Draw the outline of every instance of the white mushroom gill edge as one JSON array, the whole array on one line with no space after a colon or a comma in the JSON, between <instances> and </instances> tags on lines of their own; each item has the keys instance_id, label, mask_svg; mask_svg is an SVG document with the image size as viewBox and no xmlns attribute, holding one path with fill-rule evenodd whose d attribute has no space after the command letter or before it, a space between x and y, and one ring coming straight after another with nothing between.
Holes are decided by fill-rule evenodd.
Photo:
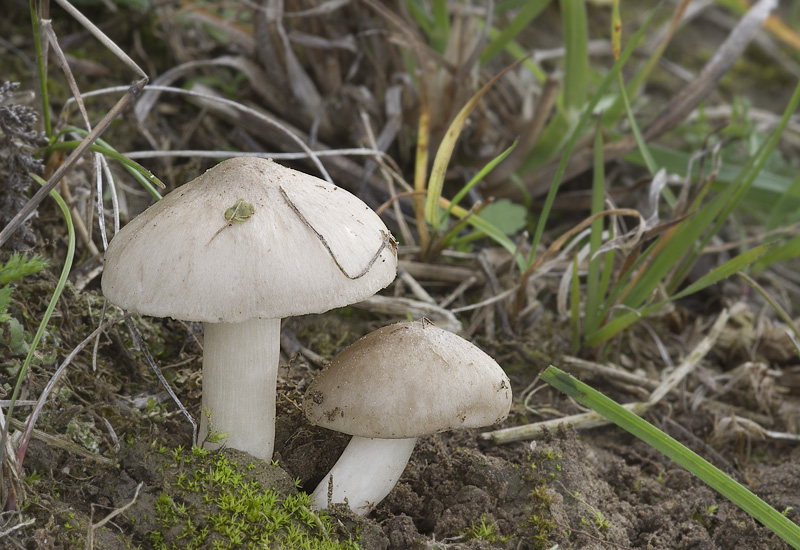
<instances>
[{"instance_id":1,"label":"white mushroom gill edge","mask_svg":"<svg viewBox=\"0 0 800 550\"><path fill-rule=\"evenodd\" d=\"M204 343L202 411L199 436L199 442L203 443L209 431L205 410L211 412L211 428L214 434L228 434L223 444L244 451L255 457L268 461L272 458L274 444L276 393L280 347L280 319L255 319L238 323L204 323ZM206 448L219 446L206 444ZM243 415L243 403L246 411Z\"/></svg>"},{"instance_id":2,"label":"white mushroom gill edge","mask_svg":"<svg viewBox=\"0 0 800 550\"><path fill-rule=\"evenodd\" d=\"M358 515L365 515L391 491L402 474L415 446L417 438L395 439L382 439L354 436L334 466L313 492L312 497L312 505L318 509L326 509L329 503L342 503L347 502L351 510ZM329 490L331 479L333 484Z\"/></svg>"}]
</instances>

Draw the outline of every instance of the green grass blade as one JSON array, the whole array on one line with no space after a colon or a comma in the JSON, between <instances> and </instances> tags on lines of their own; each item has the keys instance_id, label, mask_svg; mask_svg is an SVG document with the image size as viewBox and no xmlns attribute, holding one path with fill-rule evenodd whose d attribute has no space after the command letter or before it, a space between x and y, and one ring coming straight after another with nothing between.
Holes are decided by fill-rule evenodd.
<instances>
[{"instance_id":1,"label":"green grass blade","mask_svg":"<svg viewBox=\"0 0 800 550\"><path fill-rule=\"evenodd\" d=\"M672 301L695 293L724 279L744 269L762 257L774 243L768 243L756 247L737 256L719 266L684 289L666 299L636 310L629 310L617 317L587 336L585 344L590 347L599 345L617 334L641 318L656 311Z\"/></svg>"},{"instance_id":2,"label":"green grass blade","mask_svg":"<svg viewBox=\"0 0 800 550\"><path fill-rule=\"evenodd\" d=\"M694 263L699 251L703 249L715 234L717 234L732 212L745 198L753 183L778 144L782 135L792 116L800 105L800 82L796 87L778 125L764 142L742 171L740 177L730 186L722 191L719 196L725 199L725 204L720 213L715 218L690 256L684 259L680 268L668 283L667 291L672 292L681 283L691 267Z\"/></svg>"},{"instance_id":3,"label":"green grass blade","mask_svg":"<svg viewBox=\"0 0 800 550\"><path fill-rule=\"evenodd\" d=\"M409 13L414 21L426 35L430 36L433 31L433 18L421 0L406 0L406 6Z\"/></svg>"},{"instance_id":4,"label":"green grass blade","mask_svg":"<svg viewBox=\"0 0 800 550\"><path fill-rule=\"evenodd\" d=\"M544 84L549 75L539 66L530 59L530 52L513 40L506 46L505 51L516 61L522 60L522 65L530 71L539 84ZM490 40L496 39L501 32L494 28L490 28L488 35Z\"/></svg>"},{"instance_id":5,"label":"green grass blade","mask_svg":"<svg viewBox=\"0 0 800 550\"><path fill-rule=\"evenodd\" d=\"M645 20L619 58L613 65L598 87L594 94L584 108L582 116L574 128L564 149L562 156L539 218L532 243L531 253L528 259L528 265L533 265L534 259L559 187L561 183L572 153L597 105L609 86L615 79L632 54L636 46L650 24L654 15L654 11Z\"/></svg>"},{"instance_id":6,"label":"green grass blade","mask_svg":"<svg viewBox=\"0 0 800 550\"><path fill-rule=\"evenodd\" d=\"M793 547L800 550L800 528L786 517L754 494L707 461L671 437L602 394L559 369L551 366L541 375L541 379L593 410L646 443L680 465L756 519Z\"/></svg>"},{"instance_id":7,"label":"green grass blade","mask_svg":"<svg viewBox=\"0 0 800 550\"><path fill-rule=\"evenodd\" d=\"M433 13L430 12L426 4L420 0L406 0L406 6L409 13L416 23L423 31L428 38L432 49L439 53L445 53L450 32L450 18L446 4L446 0L433 0Z\"/></svg>"},{"instance_id":8,"label":"green grass blade","mask_svg":"<svg viewBox=\"0 0 800 550\"><path fill-rule=\"evenodd\" d=\"M589 70L588 49L588 26L585 0L561 0L562 20L564 32L565 57L562 101L568 120L575 120L586 103Z\"/></svg>"},{"instance_id":9,"label":"green grass blade","mask_svg":"<svg viewBox=\"0 0 800 550\"><path fill-rule=\"evenodd\" d=\"M529 0L523 6L517 14L502 31L497 32L490 36L491 41L485 48L480 57L480 62L483 66L499 53L507 48L522 31L550 4L552 0Z\"/></svg>"},{"instance_id":10,"label":"green grass blade","mask_svg":"<svg viewBox=\"0 0 800 550\"><path fill-rule=\"evenodd\" d=\"M745 252L735 257L714 269L710 272L671 297L670 300L679 299L697 292L722 280L744 269L762 257L773 245L773 243L766 243Z\"/></svg>"},{"instance_id":11,"label":"green grass blade","mask_svg":"<svg viewBox=\"0 0 800 550\"><path fill-rule=\"evenodd\" d=\"M571 353L575 354L579 351L581 340L580 301L580 284L578 270L578 255L573 256L571 280L570 283L570 310L571 340Z\"/></svg>"},{"instance_id":12,"label":"green grass blade","mask_svg":"<svg viewBox=\"0 0 800 550\"><path fill-rule=\"evenodd\" d=\"M430 173L425 204L425 219L431 226L434 232L438 232L440 226L439 205L444 183L445 174L456 144L466 123L469 116L480 100L497 81L509 71L518 65L515 63L505 69L495 76L475 93L460 110L449 126L438 148Z\"/></svg>"},{"instance_id":13,"label":"green grass blade","mask_svg":"<svg viewBox=\"0 0 800 550\"><path fill-rule=\"evenodd\" d=\"M482 232L508 251L516 261L521 271L525 266L525 260L519 253L518 246L499 229L489 222L476 215L469 215L468 211L462 207L454 206L451 213L459 219L466 219L467 223L476 229Z\"/></svg>"},{"instance_id":14,"label":"green grass blade","mask_svg":"<svg viewBox=\"0 0 800 550\"><path fill-rule=\"evenodd\" d=\"M68 247L61 274L52 296L28 350L27 355L18 375L6 414L6 419L11 419L14 411L14 405L20 393L22 383L26 378L27 371L32 361L37 347L41 340L58 301L65 286L73 263L76 243L74 227L68 207L63 198L53 189L50 194L57 203L65 219L68 231ZM6 421L0 439L0 462L4 451L10 423ZM45 181L35 174L30 175L42 186L47 185Z\"/></svg>"},{"instance_id":15,"label":"green grass blade","mask_svg":"<svg viewBox=\"0 0 800 550\"><path fill-rule=\"evenodd\" d=\"M650 152L649 147L644 140L632 110L621 72L618 76L618 80L620 92L626 114L639 151L651 176L654 176L658 168ZM665 187L665 190L669 188Z\"/></svg>"},{"instance_id":16,"label":"green grass blade","mask_svg":"<svg viewBox=\"0 0 800 550\"><path fill-rule=\"evenodd\" d=\"M440 223L444 223L446 217L450 215L452 208L460 203L469 191L478 183L512 152L516 147L519 140L516 138L512 145L488 163L462 188L456 194L440 219Z\"/></svg>"},{"instance_id":17,"label":"green grass blade","mask_svg":"<svg viewBox=\"0 0 800 550\"><path fill-rule=\"evenodd\" d=\"M769 231L784 226L794 223L800 218L800 212L798 208L798 197L800 197L800 174L794 178L790 184L781 195L779 199L774 202L765 222L765 230Z\"/></svg>"},{"instance_id":18,"label":"green grass blade","mask_svg":"<svg viewBox=\"0 0 800 550\"><path fill-rule=\"evenodd\" d=\"M790 199L792 208L797 209L800 204L800 190L792 190L792 179L783 175L768 171L762 170L754 181L746 197L748 202L768 210L784 199ZM687 175L692 154L660 146L656 144L649 144L649 150L656 164L674 174ZM718 171L713 188L719 191L737 180L744 169L744 165L728 162L724 162ZM638 150L634 150L623 157L626 161L643 166L647 166ZM695 179L699 178L699 163L695 161L692 165L692 173L688 176Z\"/></svg>"},{"instance_id":19,"label":"green grass blade","mask_svg":"<svg viewBox=\"0 0 800 550\"><path fill-rule=\"evenodd\" d=\"M750 187L777 146L791 118L795 113L800 105L800 83L798 83L785 109L782 117L778 125L764 142L755 155L753 159L742 172L741 185L735 186L732 198L720 216L714 229L715 234L723 224L732 210L742 201ZM711 239L709 234L705 239L703 246Z\"/></svg>"},{"instance_id":20,"label":"green grass blade","mask_svg":"<svg viewBox=\"0 0 800 550\"><path fill-rule=\"evenodd\" d=\"M600 263L608 254L596 258L595 253L602 244L602 236L604 225L602 218L598 218L592 222L590 236L590 248L586 286L586 303L584 317L584 333L592 333L598 326L600 321L599 308L601 297L605 295L607 288L601 285L600 272ZM594 162L591 215L596 214L604 209L605 193L605 178L602 131L598 125L595 135L594 150Z\"/></svg>"},{"instance_id":21,"label":"green grass blade","mask_svg":"<svg viewBox=\"0 0 800 550\"><path fill-rule=\"evenodd\" d=\"M446 0L433 0L433 14L434 28L430 38L432 47L437 51L444 53L447 48L450 32L450 15L448 11Z\"/></svg>"},{"instance_id":22,"label":"green grass blade","mask_svg":"<svg viewBox=\"0 0 800 550\"><path fill-rule=\"evenodd\" d=\"M95 144L89 146L90 151L97 152L118 161L155 199L159 200L163 198L155 186L163 188L167 187L152 172L138 163L128 158L119 152L102 139L97 139ZM77 141L63 141L51 144L48 148L50 151L61 150L73 150L81 143ZM84 130L78 133L86 133Z\"/></svg>"},{"instance_id":23,"label":"green grass blade","mask_svg":"<svg viewBox=\"0 0 800 550\"><path fill-rule=\"evenodd\" d=\"M800 257L800 235L797 235L784 242L780 242L776 245L762 257L754 267L754 271L761 272L772 264Z\"/></svg>"}]
</instances>

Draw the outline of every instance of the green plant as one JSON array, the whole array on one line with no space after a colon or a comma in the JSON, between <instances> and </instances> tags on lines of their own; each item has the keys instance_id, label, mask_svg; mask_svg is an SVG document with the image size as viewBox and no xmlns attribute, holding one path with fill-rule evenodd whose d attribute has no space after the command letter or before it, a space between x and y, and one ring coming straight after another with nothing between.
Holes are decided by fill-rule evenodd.
<instances>
[{"instance_id":1,"label":"green plant","mask_svg":"<svg viewBox=\"0 0 800 550\"><path fill-rule=\"evenodd\" d=\"M704 247L722 227L733 211L741 204L767 159L772 154L792 114L800 104L800 86L795 91L778 126L750 160L735 181L718 192L710 195L710 179L705 181L690 200L677 207L671 219L660 226L644 227L654 241L646 245L638 245L625 255L616 277L612 280L610 276L609 252L601 253L599 238L594 237L601 229L595 226L589 249L589 269L591 285L587 291L587 305L584 326L584 343L592 347L603 343L637 320L662 308L669 303L698 291L755 263L773 246L772 242L757 246L731 259L685 288L678 290ZM601 171L595 171L595 199L601 196L604 188Z\"/></svg>"},{"instance_id":2,"label":"green plant","mask_svg":"<svg viewBox=\"0 0 800 550\"><path fill-rule=\"evenodd\" d=\"M14 283L27 276L37 273L48 266L48 262L40 256L29 256L15 252L4 264L0 265L0 346L6 347L10 356L23 356L27 353L30 336L26 336L24 328L18 319L9 313L8 309L12 302L12 293L14 289Z\"/></svg>"},{"instance_id":3,"label":"green plant","mask_svg":"<svg viewBox=\"0 0 800 550\"><path fill-rule=\"evenodd\" d=\"M716 467L651 424L629 411L594 389L551 365L540 378L573 398L581 404L592 409L676 462L756 519L788 543L794 548L800 548L800 527Z\"/></svg>"},{"instance_id":4,"label":"green plant","mask_svg":"<svg viewBox=\"0 0 800 550\"><path fill-rule=\"evenodd\" d=\"M43 136L31 128L38 115L28 107L15 105L7 100L14 86L6 82L0 85L0 146L5 150L0 157L16 159L11 164L14 170L9 170L10 191L3 201L4 208L13 208L17 213L0 231L0 243L6 242L47 195L55 199L65 219L69 239L62 272L40 324L29 345L24 340L18 324L14 324L4 311L9 302L10 290L8 282L0 283L0 318L9 324L10 342L17 352L26 352L25 360L18 372L7 413L7 418L13 418L15 405L22 383L66 283L75 253L75 233L69 208L54 188L85 151L92 148L99 154L118 159L146 187L162 183L144 168L120 155L104 142L95 144L101 134L119 114L119 108L110 110L89 132L69 127L56 131L53 126L48 93L48 78L42 41L46 34L41 30L40 3L30 2L30 13L35 47L42 105L41 113L45 130ZM66 3L65 8L116 55L140 74L144 78L124 96L119 105L121 107L141 90L147 80L146 76L127 55L70 5ZM20 257L12 257L4 267L7 274L13 278L17 274L36 271L44 267L40 258L22 261ZM87 127L91 128L86 110L75 80L66 64L61 64ZM25 199L21 208L16 204L7 204L7 200L26 190L31 181L42 186L30 199ZM16 468L22 466L31 430L27 429L18 447ZM0 492L0 503L13 509L16 504L17 492L11 484L9 493ZM9 425L6 421L0 436L0 462L4 462ZM43 166L43 160L51 161L56 168L47 182L38 175ZM69 133L75 133L86 137L81 142L67 142L59 141ZM69 150L72 154L62 161L57 158L58 151ZM49 41L57 54L63 55L55 41ZM33 146L42 146L38 152ZM104 229L102 218L99 225Z\"/></svg>"},{"instance_id":5,"label":"green plant","mask_svg":"<svg viewBox=\"0 0 800 550\"><path fill-rule=\"evenodd\" d=\"M155 517L161 529L150 534L150 542L154 548L163 549L183 548L188 549L211 546L215 548L257 548L275 546L290 549L332 550L337 549L357 550L360 546L351 538L337 535L337 527L325 513L311 510L309 494L282 495L272 488L262 486L257 480L269 466L261 461L241 463L247 455L230 456L227 452L210 452L193 446L192 451L179 449L173 450L172 463L163 473L165 481L168 485L155 501Z\"/></svg>"},{"instance_id":6,"label":"green plant","mask_svg":"<svg viewBox=\"0 0 800 550\"><path fill-rule=\"evenodd\" d=\"M666 184L667 171L684 173L690 154L669 150L683 160L683 165L665 156L668 150L652 144L653 139L676 126L712 88L703 78L641 130L633 107L636 94L647 80L674 33L685 6L677 7L665 38L627 83L621 73L653 16L655 10L623 48L619 2L613 3L611 38L616 62L604 75L587 61L587 18L585 2L560 1L565 50L562 85L549 123L531 139L522 137L483 168L450 201L443 197L445 172L472 111L506 69L469 97L447 126L428 174L428 149L436 126L423 92L417 139L417 151L413 199L422 258L429 259L447 247L462 246L486 235L513 254L521 275L509 317L513 325L523 309L531 278L542 275L546 264L569 247L577 247L573 265L565 276L560 303L568 304L573 328L573 348L601 345L636 321L755 263L761 269L769 263L800 254L800 236L776 244L776 238L743 252L691 286L681 288L705 246L746 200L772 188L774 198L786 199L772 207L768 217L774 227L787 227L797 219L789 205L797 205L800 183L763 170L775 156L776 145L798 103L793 95L779 126L753 149L748 163L721 170L705 170L694 162L697 182L693 192L679 201ZM671 211L664 218L659 201L651 202L652 214L647 220L637 210L605 209L604 164L626 153L645 166L654 179L652 197L661 197ZM594 168L591 216L540 252L540 246L560 185L576 169ZM478 180L486 180L488 193L525 198L525 192L544 180L548 190L529 244L514 236L527 225L523 209L515 222L502 227L497 220L515 218L517 203L477 204L468 210L457 206ZM407 1L408 10L428 39L432 48L447 57L450 43L460 35L458 17L449 18L443 2ZM529 2L502 30L492 27L477 62L486 64L504 49L522 61L515 39L525 26L536 19L549 2ZM731 126L722 132L729 138L753 142L753 126L747 122L747 106L737 102ZM621 237L614 233L619 216L638 217L639 228ZM710 128L696 122L688 145L711 147L707 140ZM742 48L733 39L720 46L726 57L736 59ZM711 75L726 70L718 60L711 60L705 70ZM753 21L742 21L739 35L753 36ZM592 120L596 121L594 153L587 144ZM624 120L630 128L629 135L616 130ZM579 270L588 273L582 286ZM508 8L499 4L494 16ZM516 188L508 183L509 178L520 184ZM466 225L472 226L472 232L463 234ZM526 248L531 251L525 256L519 253ZM608 135L615 141L605 144Z\"/></svg>"},{"instance_id":7,"label":"green plant","mask_svg":"<svg viewBox=\"0 0 800 550\"><path fill-rule=\"evenodd\" d=\"M496 522L489 523L488 520L487 514L482 514L478 521L472 522L465 532L464 535L467 540L484 540L491 543L499 542L503 543L510 539L510 536L499 536L497 531Z\"/></svg>"}]
</instances>

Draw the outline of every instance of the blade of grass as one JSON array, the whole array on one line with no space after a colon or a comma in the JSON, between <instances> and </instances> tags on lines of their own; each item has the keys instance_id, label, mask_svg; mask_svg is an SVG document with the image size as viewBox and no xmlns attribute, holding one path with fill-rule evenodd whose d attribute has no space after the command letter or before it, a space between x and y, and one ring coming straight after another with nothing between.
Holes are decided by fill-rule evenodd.
<instances>
[{"instance_id":1,"label":"blade of grass","mask_svg":"<svg viewBox=\"0 0 800 550\"><path fill-rule=\"evenodd\" d=\"M738 273L739 276L760 294L792 332L797 340L800 340L800 331L797 325L789 314L769 293L765 288L747 274L743 273Z\"/></svg>"},{"instance_id":2,"label":"blade of grass","mask_svg":"<svg viewBox=\"0 0 800 550\"><path fill-rule=\"evenodd\" d=\"M748 163L742 173L740 185L734 185L734 192L730 201L722 213L713 231L717 232L733 209L740 203L769 158L775 150L782 136L792 117L800 106L800 83L798 83L785 109L782 117L777 126L760 147L755 155L752 163ZM704 238L703 247L710 240L711 234Z\"/></svg>"},{"instance_id":3,"label":"blade of grass","mask_svg":"<svg viewBox=\"0 0 800 550\"><path fill-rule=\"evenodd\" d=\"M793 223L800 219L800 211L798 211L798 197L800 197L800 175L797 175L791 182L779 199L774 202L765 222L765 231L776 229L782 225L788 225ZM754 184L755 187L758 180Z\"/></svg>"},{"instance_id":4,"label":"blade of grass","mask_svg":"<svg viewBox=\"0 0 800 550\"><path fill-rule=\"evenodd\" d=\"M35 351L40 342L67 281L73 263L75 248L75 232L68 206L63 199L55 190L51 190L50 195L57 203L65 219L68 232L68 247L61 274L36 332L30 344L27 355L23 364L19 371L6 414L6 419L11 420L14 410L14 405L18 397L28 369L33 359ZM0 463L2 463L10 422L5 422L0 439ZM47 183L37 175L31 173L31 177L44 187Z\"/></svg>"},{"instance_id":5,"label":"blade of grass","mask_svg":"<svg viewBox=\"0 0 800 550\"><path fill-rule=\"evenodd\" d=\"M599 325L600 319L598 315L601 298L607 292L607 286L603 286L599 276L600 264L602 258L608 259L609 253L596 258L595 254L602 244L602 237L604 225L602 218L598 218L592 222L590 237L590 248L586 286L586 303L584 317L584 333L592 333ZM603 211L605 199L605 180L604 161L602 152L603 144L602 132L599 124L595 134L595 163L593 177L591 215ZM604 265L608 266L607 260Z\"/></svg>"},{"instance_id":6,"label":"blade of grass","mask_svg":"<svg viewBox=\"0 0 800 550\"><path fill-rule=\"evenodd\" d=\"M499 53L507 48L522 31L550 4L552 0L528 0L505 28L500 31L489 35L492 39L490 43L486 46L480 57L480 62L482 66L486 64Z\"/></svg>"},{"instance_id":7,"label":"blade of grass","mask_svg":"<svg viewBox=\"0 0 800 550\"><path fill-rule=\"evenodd\" d=\"M466 219L470 225L486 234L491 239L511 253L517 263L521 270L525 265L525 260L519 253L518 246L511 240L500 230L490 223L479 216L470 215L469 211L459 206L453 206L451 211L454 216L460 219ZM440 203L443 208L450 208L450 202L441 197Z\"/></svg>"},{"instance_id":8,"label":"blade of grass","mask_svg":"<svg viewBox=\"0 0 800 550\"><path fill-rule=\"evenodd\" d=\"M516 148L519 140L516 138L512 145L488 163L463 187L456 194L452 199L450 204L445 211L440 219L440 224L443 224L451 212L452 207L459 204L466 194L501 162Z\"/></svg>"},{"instance_id":9,"label":"blade of grass","mask_svg":"<svg viewBox=\"0 0 800 550\"><path fill-rule=\"evenodd\" d=\"M727 196L728 200L710 228L688 258L684 260L680 268L668 283L667 292L673 292L682 281L691 268L700 252L719 231L732 212L743 200L754 181L777 146L785 129L793 115L800 105L800 82L796 87L779 123L743 170L740 176L735 183L721 193L721 196Z\"/></svg>"},{"instance_id":10,"label":"blade of grass","mask_svg":"<svg viewBox=\"0 0 800 550\"><path fill-rule=\"evenodd\" d=\"M564 34L564 43L565 49L564 70L563 105L569 121L578 117L586 102L587 94L587 84L589 72L588 47L588 27L585 0L561 0L562 19Z\"/></svg>"},{"instance_id":11,"label":"blade of grass","mask_svg":"<svg viewBox=\"0 0 800 550\"><path fill-rule=\"evenodd\" d=\"M98 138L97 142L89 147L89 151L100 153L117 161L155 198L159 201L162 197L154 185L154 184L164 189L166 186L151 171L120 153L106 142ZM76 141L63 141L54 143L47 148L52 151L59 150L73 150L82 142ZM85 131L80 131L76 133L85 133Z\"/></svg>"},{"instance_id":12,"label":"blade of grass","mask_svg":"<svg viewBox=\"0 0 800 550\"><path fill-rule=\"evenodd\" d=\"M495 76L473 95L461 109L450 124L440 145L435 156L428 184L428 191L425 204L425 219L431 226L434 232L438 232L440 227L439 204L443 188L446 170L458 139L469 116L479 101L499 79L518 65L519 61L506 68Z\"/></svg>"},{"instance_id":13,"label":"blade of grass","mask_svg":"<svg viewBox=\"0 0 800 550\"><path fill-rule=\"evenodd\" d=\"M573 354L577 352L580 348L581 338L580 305L580 281L578 271L578 253L573 256L571 280L570 283L570 310L571 340L571 349Z\"/></svg>"},{"instance_id":14,"label":"blade of grass","mask_svg":"<svg viewBox=\"0 0 800 550\"><path fill-rule=\"evenodd\" d=\"M511 310L511 316L514 320L521 310L525 297L528 281L532 275L532 269L536 265L535 258L542 235L560 185L563 179L573 151L597 105L608 87L614 80L630 57L639 41L650 24L655 12L651 12L634 36L619 58L613 65L584 108L582 115L572 132L566 145L539 217L531 246L531 251L527 259L526 267L522 272L520 285Z\"/></svg>"},{"instance_id":15,"label":"blade of grass","mask_svg":"<svg viewBox=\"0 0 800 550\"><path fill-rule=\"evenodd\" d=\"M792 184L792 179L782 175L767 171L762 171L757 177L747 195L748 202L760 204L766 208L770 208L782 202L781 199L790 198L794 201L794 209L800 202L800 191L788 191ZM678 174L687 174L692 154L663 147L657 144L648 144L651 154L656 164L661 167L666 168L669 173ZM736 181L743 169L743 165L729 162L724 162L720 168L715 181L714 188L719 190ZM642 166L646 166L640 152L636 150L623 156L625 160ZM699 174L698 161L691 164L692 170L688 177L698 178Z\"/></svg>"},{"instance_id":16,"label":"blade of grass","mask_svg":"<svg viewBox=\"0 0 800 550\"><path fill-rule=\"evenodd\" d=\"M784 242L778 241L774 248L764 255L754 267L754 271L758 273L762 271L772 264L800 257L800 235L796 235Z\"/></svg>"},{"instance_id":17,"label":"blade of grass","mask_svg":"<svg viewBox=\"0 0 800 550\"><path fill-rule=\"evenodd\" d=\"M583 109L583 113L578 123L573 129L562 155L558 168L544 204L535 232L530 255L528 259L528 265L532 264L556 195L573 151L597 105L609 86L615 79L632 54L636 46L651 22L655 12L649 15L623 52L604 78L593 95Z\"/></svg>"},{"instance_id":18,"label":"blade of grass","mask_svg":"<svg viewBox=\"0 0 800 550\"><path fill-rule=\"evenodd\" d=\"M430 35L431 44L434 49L443 54L447 48L450 31L450 15L448 11L446 0L433 0L433 29Z\"/></svg>"},{"instance_id":19,"label":"blade of grass","mask_svg":"<svg viewBox=\"0 0 800 550\"><path fill-rule=\"evenodd\" d=\"M519 168L519 173L525 173L541 166L552 159L565 147L580 118L581 111L585 109L586 103L589 68L588 59L588 33L585 3L581 0L560 0L565 51L561 93L557 102L557 111L542 133L539 139Z\"/></svg>"},{"instance_id":20,"label":"blade of grass","mask_svg":"<svg viewBox=\"0 0 800 550\"><path fill-rule=\"evenodd\" d=\"M652 313L663 307L670 302L695 293L724 279L742 270L756 261L767 252L774 243L768 243L756 247L737 256L719 266L681 291L663 300L637 310L629 310L622 315L614 319L588 336L585 343L589 347L599 345L620 332L642 317Z\"/></svg>"},{"instance_id":21,"label":"blade of grass","mask_svg":"<svg viewBox=\"0 0 800 550\"><path fill-rule=\"evenodd\" d=\"M671 437L594 389L555 367L551 366L541 375L541 379L603 416L646 443L686 469L705 483L728 499L795 548L800 549L800 528L785 516L707 461Z\"/></svg>"},{"instance_id":22,"label":"blade of grass","mask_svg":"<svg viewBox=\"0 0 800 550\"><path fill-rule=\"evenodd\" d=\"M637 71L626 87L628 97L635 96L657 64L678 28L684 14L691 0L681 0L673 13L667 32L662 41L647 60L643 66ZM602 119L604 126L608 127L616 123L623 110L623 98L619 95L612 105L604 111Z\"/></svg>"}]
</instances>

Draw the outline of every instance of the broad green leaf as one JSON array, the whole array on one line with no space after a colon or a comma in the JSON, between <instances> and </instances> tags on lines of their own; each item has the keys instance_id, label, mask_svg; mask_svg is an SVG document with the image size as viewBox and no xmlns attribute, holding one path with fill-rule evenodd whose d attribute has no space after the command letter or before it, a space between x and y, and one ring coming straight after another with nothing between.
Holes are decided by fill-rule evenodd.
<instances>
[{"instance_id":1,"label":"broad green leaf","mask_svg":"<svg viewBox=\"0 0 800 550\"><path fill-rule=\"evenodd\" d=\"M526 226L527 209L521 205L514 203L508 199L501 199L486 206L478 215L481 218L492 225L506 235L514 235Z\"/></svg>"}]
</instances>

